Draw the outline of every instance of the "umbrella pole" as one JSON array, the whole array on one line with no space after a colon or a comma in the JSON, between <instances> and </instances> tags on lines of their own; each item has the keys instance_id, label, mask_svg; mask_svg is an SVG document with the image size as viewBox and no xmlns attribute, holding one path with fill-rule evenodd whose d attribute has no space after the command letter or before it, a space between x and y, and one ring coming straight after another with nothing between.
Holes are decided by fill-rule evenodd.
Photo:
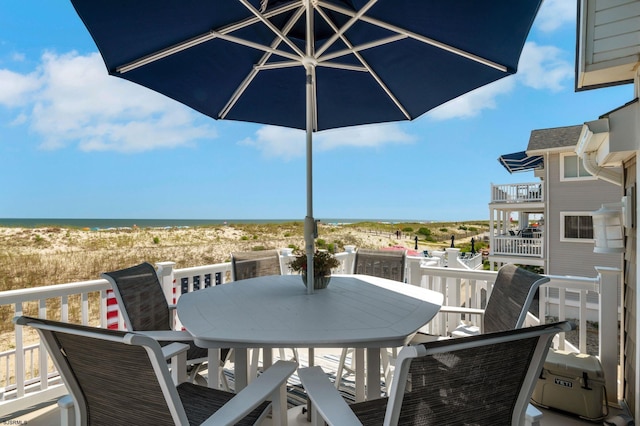
<instances>
[{"instance_id":1,"label":"umbrella pole","mask_svg":"<svg viewBox=\"0 0 640 426\"><path fill-rule=\"evenodd\" d=\"M313 106L313 76L312 67L308 66L306 67L306 160L307 186L306 190L307 198L307 214L305 218L304 230L305 238L305 248L307 256L307 294L313 294L314 288L314 267L313 267L315 230L316 224L313 215L313 185L312 152Z\"/></svg>"},{"instance_id":2,"label":"umbrella pole","mask_svg":"<svg viewBox=\"0 0 640 426\"><path fill-rule=\"evenodd\" d=\"M313 117L314 99L313 84L314 72L312 61L304 61L306 76L306 158L307 187L306 189L307 199L307 213L305 219L304 234L305 232L305 248L307 256L307 295L313 294L314 290L314 264L313 260L315 251L314 244L314 240L316 236L316 224L313 215L313 198L312 135L314 122ZM313 20L314 10L310 0L305 0L306 12L306 50L307 60L313 56L314 36Z\"/></svg>"}]
</instances>

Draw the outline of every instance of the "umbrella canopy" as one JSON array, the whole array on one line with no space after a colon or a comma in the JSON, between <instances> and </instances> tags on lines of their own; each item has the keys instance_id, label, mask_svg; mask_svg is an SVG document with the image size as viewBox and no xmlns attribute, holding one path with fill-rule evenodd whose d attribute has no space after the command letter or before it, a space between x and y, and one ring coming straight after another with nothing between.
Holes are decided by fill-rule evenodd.
<instances>
[{"instance_id":1,"label":"umbrella canopy","mask_svg":"<svg viewBox=\"0 0 640 426\"><path fill-rule=\"evenodd\" d=\"M306 249L312 266L314 220L312 209L312 132L346 126L414 119L429 110L474 89L515 73L522 48L542 0L123 0L70 0L99 48L109 73L155 90L213 118L246 121L307 130L307 216L305 220Z\"/></svg>"}]
</instances>

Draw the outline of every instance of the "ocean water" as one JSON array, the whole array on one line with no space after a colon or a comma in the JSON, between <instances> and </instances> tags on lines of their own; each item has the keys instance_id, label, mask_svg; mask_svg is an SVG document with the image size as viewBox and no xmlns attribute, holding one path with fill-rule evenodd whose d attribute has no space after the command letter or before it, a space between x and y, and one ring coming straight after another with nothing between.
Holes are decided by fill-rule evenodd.
<instances>
[{"instance_id":1,"label":"ocean water","mask_svg":"<svg viewBox=\"0 0 640 426\"><path fill-rule=\"evenodd\" d=\"M87 218L83 219L55 218L0 218L0 227L14 227L35 228L49 226L54 226L96 230L114 228L155 228L188 227L233 224L268 224L291 222L303 222L303 219L213 219L95 219ZM408 222L414 222L418 221L377 219L335 219L320 219L322 223L339 224L355 223L368 221L393 223Z\"/></svg>"}]
</instances>

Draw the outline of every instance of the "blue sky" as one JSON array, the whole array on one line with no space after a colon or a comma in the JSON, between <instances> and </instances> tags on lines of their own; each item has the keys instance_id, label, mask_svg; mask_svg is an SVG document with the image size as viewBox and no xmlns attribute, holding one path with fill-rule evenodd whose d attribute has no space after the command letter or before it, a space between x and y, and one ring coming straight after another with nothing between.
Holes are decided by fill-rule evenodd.
<instances>
[{"instance_id":1,"label":"blue sky","mask_svg":"<svg viewBox=\"0 0 640 426\"><path fill-rule=\"evenodd\" d=\"M0 218L167 218L194 219L302 219L306 212L304 132L269 126L212 120L160 95L117 78L109 77L93 42L68 1L34 0L1 0L0 11ZM633 85L576 93L574 87L576 1L545 0L521 57L518 73L452 101L410 122L351 128L314 133L314 217L464 221L487 218L491 183L535 182L532 173L509 174L496 160L500 155L526 149L531 130L582 124L633 99Z\"/></svg>"}]
</instances>

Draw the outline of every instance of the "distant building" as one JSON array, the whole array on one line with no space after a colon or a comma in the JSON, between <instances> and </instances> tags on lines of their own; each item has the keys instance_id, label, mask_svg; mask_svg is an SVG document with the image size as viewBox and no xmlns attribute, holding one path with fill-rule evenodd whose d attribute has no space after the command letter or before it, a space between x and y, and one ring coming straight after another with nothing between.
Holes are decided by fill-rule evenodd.
<instances>
[{"instance_id":1,"label":"distant building","mask_svg":"<svg viewBox=\"0 0 640 426\"><path fill-rule=\"evenodd\" d=\"M526 151L504 155L499 159L509 172L531 172L538 181L518 184L491 185L490 217L494 231L491 235L489 260L493 270L506 263L540 266L546 274L559 275L596 276L595 266L621 267L622 254L595 254L593 227L591 212L599 209L603 203L619 202L622 194L621 181L614 183L596 178L589 171L593 171L576 153L583 125L570 126L532 131Z\"/></svg>"}]
</instances>

